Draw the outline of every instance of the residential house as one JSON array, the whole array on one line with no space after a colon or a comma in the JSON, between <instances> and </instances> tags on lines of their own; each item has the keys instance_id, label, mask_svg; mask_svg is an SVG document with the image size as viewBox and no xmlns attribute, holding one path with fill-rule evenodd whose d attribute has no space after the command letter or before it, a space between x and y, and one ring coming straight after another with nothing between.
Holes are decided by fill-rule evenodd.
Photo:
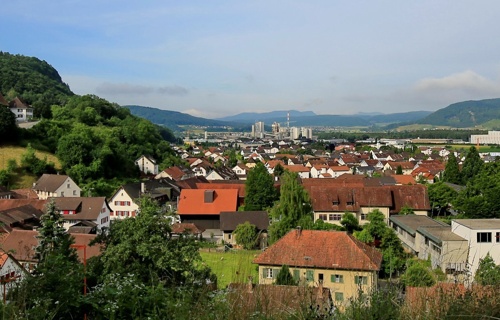
<instances>
[{"instance_id":1,"label":"residential house","mask_svg":"<svg viewBox=\"0 0 500 320\"><path fill-rule=\"evenodd\" d=\"M11 289L17 287L23 280L27 275L26 271L15 258L12 257L12 255L0 249L0 283L3 287L3 301L6 301L6 297Z\"/></svg>"},{"instance_id":2,"label":"residential house","mask_svg":"<svg viewBox=\"0 0 500 320\"><path fill-rule=\"evenodd\" d=\"M246 193L246 185L244 181L238 180L218 180L216 181L211 181L210 183L204 182L197 182L195 188L189 188L192 189L203 189L207 190L220 189L232 189L238 191L238 198L237 207L244 205L244 201Z\"/></svg>"},{"instance_id":3,"label":"residential house","mask_svg":"<svg viewBox=\"0 0 500 320\"><path fill-rule=\"evenodd\" d=\"M147 175L157 175L159 170L158 169L158 164L155 162L157 161L150 156L142 155L137 159L136 158L135 163L139 168L139 170L143 173Z\"/></svg>"},{"instance_id":4,"label":"residential house","mask_svg":"<svg viewBox=\"0 0 500 320\"><path fill-rule=\"evenodd\" d=\"M7 190L5 187L1 186L0 187L0 199L9 199L13 198L14 194L14 192Z\"/></svg>"},{"instance_id":5,"label":"residential house","mask_svg":"<svg viewBox=\"0 0 500 320\"><path fill-rule=\"evenodd\" d=\"M110 199L109 204L111 211L110 220L121 219L128 217L135 217L139 208L137 201L142 195L147 195L158 202L161 205L165 205L167 210L171 210L175 209L175 205L180 192L180 188L170 180L166 179L162 179L158 180L149 180L137 183L132 183L121 186L113 195Z\"/></svg>"},{"instance_id":6,"label":"residential house","mask_svg":"<svg viewBox=\"0 0 500 320\"><path fill-rule=\"evenodd\" d=\"M0 232L5 233L11 232L14 229L19 229L32 230L40 225L40 218L43 213L42 209L43 205L39 204L38 208L33 206L28 201L6 200L2 202L10 202L10 205L6 205L2 204L0 210ZM44 203L46 202L42 200L37 200Z\"/></svg>"},{"instance_id":7,"label":"residential house","mask_svg":"<svg viewBox=\"0 0 500 320\"><path fill-rule=\"evenodd\" d=\"M175 181L183 180L191 177L195 175L194 174L190 169L179 166L173 166L168 168L167 168L162 171L155 176L155 179L161 179L165 178L174 180Z\"/></svg>"},{"instance_id":8,"label":"residential house","mask_svg":"<svg viewBox=\"0 0 500 320\"><path fill-rule=\"evenodd\" d=\"M1 241L2 249L6 252L11 253L12 257L18 261L22 267L28 271L33 270L38 261L35 250L39 243L37 238L39 234L37 230L24 230L14 229ZM77 249L77 254L81 262L92 257L100 255L101 247L98 245L89 246L90 242L95 239L96 235L88 234L71 234L75 245L85 249Z\"/></svg>"},{"instance_id":9,"label":"residential house","mask_svg":"<svg viewBox=\"0 0 500 320\"><path fill-rule=\"evenodd\" d=\"M90 227L94 227L93 233L104 228L109 228L110 224L110 219L112 211L105 197L80 197L76 198L53 198L57 209L64 219L64 227L67 231L73 226L84 221L86 226Z\"/></svg>"},{"instance_id":10,"label":"residential house","mask_svg":"<svg viewBox=\"0 0 500 320\"><path fill-rule=\"evenodd\" d=\"M210 181L213 180L237 180L238 178L235 172L231 169L224 166L219 166L221 167L216 167L209 171L206 175L206 179Z\"/></svg>"},{"instance_id":11,"label":"residential house","mask_svg":"<svg viewBox=\"0 0 500 320\"><path fill-rule=\"evenodd\" d=\"M441 269L451 280L457 280L458 275L464 276L467 265L467 258L469 249L467 241L463 238L452 232L450 226L442 222L430 218L426 216L408 215L394 215L390 217L389 225L394 229L406 250L423 260L430 259L432 267Z\"/></svg>"},{"instance_id":12,"label":"residential house","mask_svg":"<svg viewBox=\"0 0 500 320\"><path fill-rule=\"evenodd\" d=\"M307 286L322 286L329 289L337 304L342 305L357 295L359 291L368 293L377 287L378 273L381 267L382 255L378 250L361 242L346 232L334 231L304 230L299 228L288 233L256 257L253 262L259 265L259 284L272 284L283 265L288 265L292 276L300 283Z\"/></svg>"},{"instance_id":13,"label":"residential house","mask_svg":"<svg viewBox=\"0 0 500 320\"><path fill-rule=\"evenodd\" d=\"M43 174L33 186L33 190L37 193L39 199L44 200L49 198L62 197L80 197L81 190L79 186L67 175L50 174Z\"/></svg>"},{"instance_id":14,"label":"residential house","mask_svg":"<svg viewBox=\"0 0 500 320\"><path fill-rule=\"evenodd\" d=\"M248 168L243 164L238 164L231 169L234 171L238 178L238 180L246 180Z\"/></svg>"},{"instance_id":15,"label":"residential house","mask_svg":"<svg viewBox=\"0 0 500 320\"><path fill-rule=\"evenodd\" d=\"M178 237L182 235L189 235L194 237L195 238L201 239L202 235L205 230L205 229L197 226L193 223L184 223L178 222L171 225L171 233L173 237Z\"/></svg>"},{"instance_id":16,"label":"residential house","mask_svg":"<svg viewBox=\"0 0 500 320\"><path fill-rule=\"evenodd\" d=\"M298 174L299 178L303 179L307 179L310 178L310 168L300 165L286 165L285 164L284 169Z\"/></svg>"},{"instance_id":17,"label":"residential house","mask_svg":"<svg viewBox=\"0 0 500 320\"><path fill-rule=\"evenodd\" d=\"M238 202L238 189L182 189L179 199L177 210L182 222L187 223L193 223L202 228L206 229L206 233L210 233L218 237L222 236L220 229L220 212L227 211L236 211Z\"/></svg>"},{"instance_id":18,"label":"residential house","mask_svg":"<svg viewBox=\"0 0 500 320\"><path fill-rule=\"evenodd\" d=\"M415 167L415 165L413 162L405 161L388 161L385 165L383 169L383 171L390 171L394 173L397 173L398 168L400 167L403 175L411 175L411 174Z\"/></svg>"},{"instance_id":19,"label":"residential house","mask_svg":"<svg viewBox=\"0 0 500 320\"><path fill-rule=\"evenodd\" d=\"M451 231L457 235L463 238L467 241L469 250L468 255L468 269L473 280L473 278L479 265L480 260L484 258L489 253L496 265L500 265L500 219L455 219L457 220L452 220Z\"/></svg>"},{"instance_id":20,"label":"residential house","mask_svg":"<svg viewBox=\"0 0 500 320\"><path fill-rule=\"evenodd\" d=\"M224 242L230 244L235 245L236 243L235 237L233 233L237 226L246 222L255 225L258 233L259 233L259 247L263 248L267 247L267 232L269 225L269 214L265 211L235 211L229 212L220 212L220 229L223 234L223 238Z\"/></svg>"},{"instance_id":21,"label":"residential house","mask_svg":"<svg viewBox=\"0 0 500 320\"><path fill-rule=\"evenodd\" d=\"M25 121L31 120L33 117L33 108L30 106L20 98L16 97L15 99L9 102L9 106L10 110L14 113L16 117L16 121L20 122Z\"/></svg>"},{"instance_id":22,"label":"residential house","mask_svg":"<svg viewBox=\"0 0 500 320\"><path fill-rule=\"evenodd\" d=\"M331 166L330 169L332 172L332 178L337 178L345 174L352 174L352 173L351 169L347 166Z\"/></svg>"},{"instance_id":23,"label":"residential house","mask_svg":"<svg viewBox=\"0 0 500 320\"><path fill-rule=\"evenodd\" d=\"M315 221L319 219L329 223L340 225L340 222L345 212L351 212L356 216L360 224L368 223L367 216L371 211L378 210L383 213L387 222L391 214L396 214L406 207L413 209L415 214L422 215L426 215L430 209L430 205L426 187L421 185L412 185L398 186L394 185L372 186L344 186L337 184L311 185L304 185L312 200L312 203Z\"/></svg>"}]
</instances>

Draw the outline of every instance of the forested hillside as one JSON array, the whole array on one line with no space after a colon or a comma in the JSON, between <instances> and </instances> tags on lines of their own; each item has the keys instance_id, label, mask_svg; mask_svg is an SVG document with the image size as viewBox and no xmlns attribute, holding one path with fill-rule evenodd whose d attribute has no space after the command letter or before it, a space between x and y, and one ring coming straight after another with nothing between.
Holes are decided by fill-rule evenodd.
<instances>
[{"instance_id":1,"label":"forested hillside","mask_svg":"<svg viewBox=\"0 0 500 320\"><path fill-rule=\"evenodd\" d=\"M74 95L67 84L64 83L56 69L46 62L34 57L29 57L21 55L15 55L4 52L0 52L0 91L8 100L12 100L17 96L21 96L26 102L34 107L34 112L37 117L41 116L50 117L50 105L61 105L67 101L67 98Z\"/></svg>"},{"instance_id":2,"label":"forested hillside","mask_svg":"<svg viewBox=\"0 0 500 320\"><path fill-rule=\"evenodd\" d=\"M2 90L8 101L14 95L20 97L29 103L39 103L38 111L42 111L43 119L31 129L9 130L10 143L26 146L29 144L36 149L50 152L56 155L60 161L63 172L69 175L84 189L93 190L94 195L108 195L120 184L129 179L138 179L139 173L134 161L142 154L151 155L163 167L178 161L168 141L175 141L175 137L169 129L155 125L149 121L132 115L128 109L93 95L74 95L63 82L57 71L47 63L38 59L5 53L0 53L1 80ZM7 110L5 120L0 121L0 133L4 128L10 128L15 121L12 113Z\"/></svg>"},{"instance_id":3,"label":"forested hillside","mask_svg":"<svg viewBox=\"0 0 500 320\"><path fill-rule=\"evenodd\" d=\"M416 123L423 124L429 124L443 126L449 126L458 128L475 127L480 126L494 119L500 119L500 99L490 99L474 101L465 101L452 104L431 114ZM489 129L500 129L500 124L496 124L497 127L489 127Z\"/></svg>"}]
</instances>

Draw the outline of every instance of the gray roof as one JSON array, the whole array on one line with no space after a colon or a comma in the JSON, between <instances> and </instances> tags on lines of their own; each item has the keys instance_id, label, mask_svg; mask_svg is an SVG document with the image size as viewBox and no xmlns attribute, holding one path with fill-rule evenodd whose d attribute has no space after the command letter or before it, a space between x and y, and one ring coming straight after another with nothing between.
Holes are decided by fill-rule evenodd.
<instances>
[{"instance_id":1,"label":"gray roof","mask_svg":"<svg viewBox=\"0 0 500 320\"><path fill-rule=\"evenodd\" d=\"M231 231L235 230L238 225L246 222L247 221L256 226L258 230L267 230L269 225L269 217L267 211L231 211L229 212L220 212L220 230L227 231Z\"/></svg>"},{"instance_id":2,"label":"gray roof","mask_svg":"<svg viewBox=\"0 0 500 320\"><path fill-rule=\"evenodd\" d=\"M417 232L418 232L430 239L441 246L443 241L468 241L463 238L452 232L450 226L441 226L439 227L422 227L418 228Z\"/></svg>"},{"instance_id":3,"label":"gray roof","mask_svg":"<svg viewBox=\"0 0 500 320\"><path fill-rule=\"evenodd\" d=\"M500 229L500 219L456 219L452 221L458 224L460 224L471 229Z\"/></svg>"},{"instance_id":4,"label":"gray roof","mask_svg":"<svg viewBox=\"0 0 500 320\"><path fill-rule=\"evenodd\" d=\"M66 175L50 174L43 174L38 180L33 187L34 190L39 190L47 192L54 192L65 183L66 179L70 177Z\"/></svg>"},{"instance_id":5,"label":"gray roof","mask_svg":"<svg viewBox=\"0 0 500 320\"><path fill-rule=\"evenodd\" d=\"M57 198L53 198L55 205L58 210L63 211L67 210L76 211L76 214L67 215L63 215L63 218L69 220L96 220L98 217L105 203L107 204L105 197L71 197L63 198L59 197Z\"/></svg>"},{"instance_id":6,"label":"gray roof","mask_svg":"<svg viewBox=\"0 0 500 320\"><path fill-rule=\"evenodd\" d=\"M408 215L391 215L389 220L413 236L415 236L417 229L424 227L445 227L450 228L450 226L445 223L435 220L427 216L410 214Z\"/></svg>"}]
</instances>

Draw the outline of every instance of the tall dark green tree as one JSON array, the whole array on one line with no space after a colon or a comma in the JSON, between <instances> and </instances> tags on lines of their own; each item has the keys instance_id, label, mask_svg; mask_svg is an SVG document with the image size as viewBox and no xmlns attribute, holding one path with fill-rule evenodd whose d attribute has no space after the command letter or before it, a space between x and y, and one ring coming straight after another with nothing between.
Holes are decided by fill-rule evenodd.
<instances>
[{"instance_id":1,"label":"tall dark green tree","mask_svg":"<svg viewBox=\"0 0 500 320\"><path fill-rule=\"evenodd\" d=\"M289 269L288 265L283 265L277 275L275 283L277 285L297 285L297 281L294 279Z\"/></svg>"},{"instance_id":2,"label":"tall dark green tree","mask_svg":"<svg viewBox=\"0 0 500 320\"><path fill-rule=\"evenodd\" d=\"M443 181L455 184L462 184L463 182L461 172L460 173L458 162L454 152L451 152L448 157L448 160L446 164L445 171L443 177Z\"/></svg>"},{"instance_id":3,"label":"tall dark green tree","mask_svg":"<svg viewBox=\"0 0 500 320\"><path fill-rule=\"evenodd\" d=\"M465 183L476 176L481 170L484 164L476 148L473 145L469 150L465 158L461 172L462 180Z\"/></svg>"},{"instance_id":4,"label":"tall dark green tree","mask_svg":"<svg viewBox=\"0 0 500 320\"><path fill-rule=\"evenodd\" d=\"M270 211L271 216L273 221L270 227L270 242L273 243L284 235L293 228L299 226L304 227L304 225L308 226L312 226L312 205L308 194L300 183L297 174L287 171L282 176L280 192L280 199L273 207Z\"/></svg>"},{"instance_id":5,"label":"tall dark green tree","mask_svg":"<svg viewBox=\"0 0 500 320\"><path fill-rule=\"evenodd\" d=\"M274 186L273 177L268 172L266 167L262 163L258 163L255 167L249 171L245 185L245 192L246 192L244 208L248 211L253 211L264 210L267 208L272 207L277 198L277 192Z\"/></svg>"},{"instance_id":6,"label":"tall dark green tree","mask_svg":"<svg viewBox=\"0 0 500 320\"><path fill-rule=\"evenodd\" d=\"M431 206L432 214L437 216L446 215L448 214L452 204L457 200L458 192L443 182L439 181L428 186L428 191L429 199Z\"/></svg>"},{"instance_id":7,"label":"tall dark green tree","mask_svg":"<svg viewBox=\"0 0 500 320\"><path fill-rule=\"evenodd\" d=\"M36 254L38 258L38 263L31 277L26 277L13 299L23 313L23 318L38 319L62 319L83 318L83 284L84 272L82 264L78 260L76 252L71 246L74 240L65 230L63 226L63 220L56 208L54 202L50 200L41 219L38 238L39 244L36 248Z\"/></svg>"},{"instance_id":8,"label":"tall dark green tree","mask_svg":"<svg viewBox=\"0 0 500 320\"><path fill-rule=\"evenodd\" d=\"M18 129L16 123L16 119L14 113L10 111L10 109L0 104L0 144L7 142L15 141L18 136Z\"/></svg>"}]
</instances>

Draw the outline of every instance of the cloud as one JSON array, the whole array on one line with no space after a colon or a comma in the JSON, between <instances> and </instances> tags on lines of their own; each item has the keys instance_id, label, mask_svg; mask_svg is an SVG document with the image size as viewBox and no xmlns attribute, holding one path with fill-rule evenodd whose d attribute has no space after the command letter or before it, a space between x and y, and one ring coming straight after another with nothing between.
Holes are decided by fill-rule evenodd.
<instances>
[{"instance_id":1,"label":"cloud","mask_svg":"<svg viewBox=\"0 0 500 320\"><path fill-rule=\"evenodd\" d=\"M175 96L183 96L188 94L189 90L183 87L175 85L171 86L156 87L154 86L147 86L125 83L117 83L105 82L98 85L95 90L98 94L111 95L144 95L156 93L161 94Z\"/></svg>"},{"instance_id":2,"label":"cloud","mask_svg":"<svg viewBox=\"0 0 500 320\"><path fill-rule=\"evenodd\" d=\"M468 70L463 72L454 74L440 78L428 78L418 81L414 87L414 90L419 93L426 94L433 94L437 93L444 94L448 94L452 93L456 94L477 95L496 95L500 94L500 83L488 79L470 70Z\"/></svg>"},{"instance_id":3,"label":"cloud","mask_svg":"<svg viewBox=\"0 0 500 320\"><path fill-rule=\"evenodd\" d=\"M183 96L188 94L189 92L189 90L185 88L180 86L175 85L173 86L169 86L159 87L157 90L158 93L172 95L179 96Z\"/></svg>"}]
</instances>

